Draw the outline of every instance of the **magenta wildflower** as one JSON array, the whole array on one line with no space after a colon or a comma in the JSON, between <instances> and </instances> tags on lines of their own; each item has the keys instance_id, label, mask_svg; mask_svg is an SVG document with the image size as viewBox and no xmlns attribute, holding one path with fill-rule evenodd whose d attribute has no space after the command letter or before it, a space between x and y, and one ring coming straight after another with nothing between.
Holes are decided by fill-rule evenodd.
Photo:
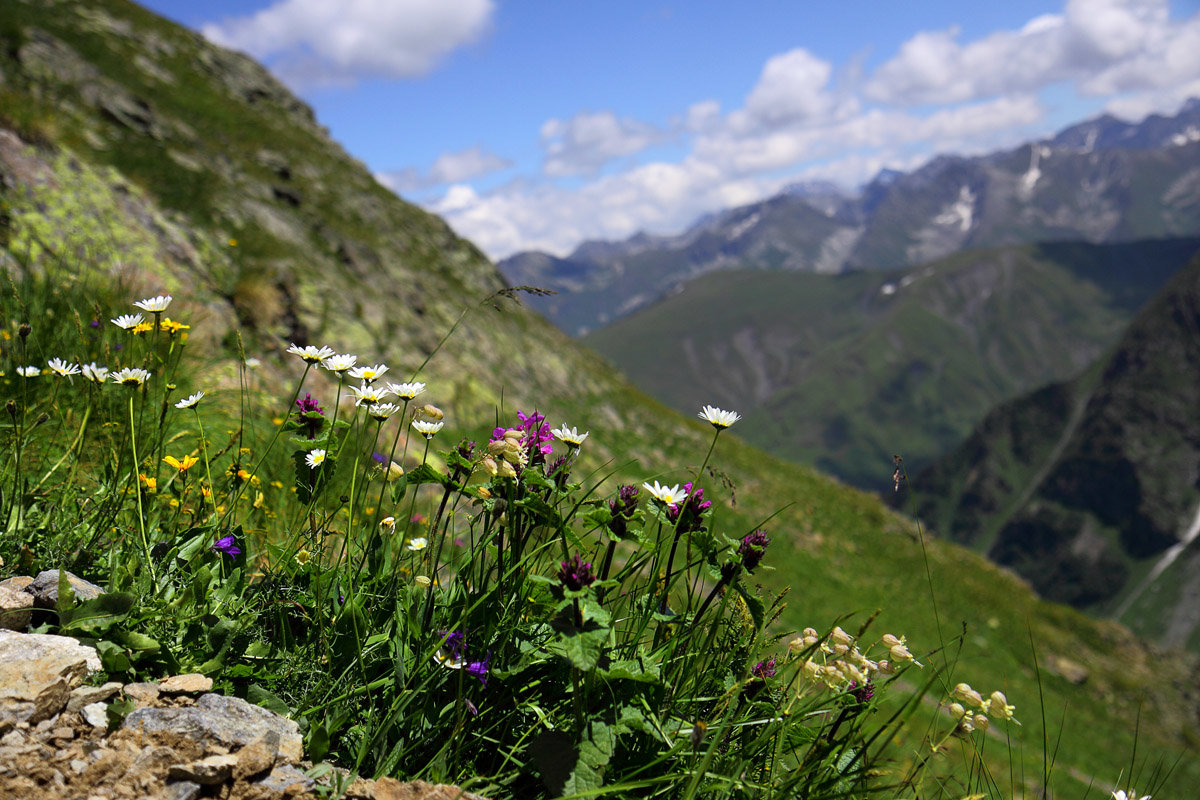
<instances>
[{"instance_id":1,"label":"magenta wildflower","mask_svg":"<svg viewBox=\"0 0 1200 800\"><path fill-rule=\"evenodd\" d=\"M753 572L759 565L765 553L765 549L769 545L770 541L764 530L758 529L744 538L737 552L742 558L742 565L749 572Z\"/></svg>"},{"instance_id":2,"label":"magenta wildflower","mask_svg":"<svg viewBox=\"0 0 1200 800\"><path fill-rule=\"evenodd\" d=\"M769 660L757 662L752 669L752 674L757 678L763 680L770 677L774 677L777 673L776 666L776 659L772 656Z\"/></svg>"},{"instance_id":3,"label":"magenta wildflower","mask_svg":"<svg viewBox=\"0 0 1200 800\"><path fill-rule=\"evenodd\" d=\"M211 551L221 553L231 558L235 558L243 552L237 545L234 535L230 535L218 539L210 548Z\"/></svg>"},{"instance_id":4,"label":"magenta wildflower","mask_svg":"<svg viewBox=\"0 0 1200 800\"><path fill-rule=\"evenodd\" d=\"M325 425L325 420L323 415L324 409L319 405L318 401L312 398L310 393L306 393L304 398L295 401L299 409L299 419L297 423L299 429L304 432L308 439L315 439L317 435Z\"/></svg>"},{"instance_id":5,"label":"magenta wildflower","mask_svg":"<svg viewBox=\"0 0 1200 800\"><path fill-rule=\"evenodd\" d=\"M686 533L702 529L702 516L712 506L712 502L703 499L703 489L692 490L693 484L689 482L684 485L685 498L681 503L668 505L667 516L673 522L677 523L677 530L682 533Z\"/></svg>"},{"instance_id":6,"label":"magenta wildflower","mask_svg":"<svg viewBox=\"0 0 1200 800\"><path fill-rule=\"evenodd\" d=\"M627 523L632 520L637 508L639 490L634 485L624 485L619 487L617 497L609 502L610 513L612 517L608 525L610 531L619 538L624 538L627 533Z\"/></svg>"},{"instance_id":7,"label":"magenta wildflower","mask_svg":"<svg viewBox=\"0 0 1200 800\"><path fill-rule=\"evenodd\" d=\"M577 553L571 560L562 562L558 577L564 587L573 591L578 591L591 585L596 579L591 570L591 562L583 562Z\"/></svg>"}]
</instances>

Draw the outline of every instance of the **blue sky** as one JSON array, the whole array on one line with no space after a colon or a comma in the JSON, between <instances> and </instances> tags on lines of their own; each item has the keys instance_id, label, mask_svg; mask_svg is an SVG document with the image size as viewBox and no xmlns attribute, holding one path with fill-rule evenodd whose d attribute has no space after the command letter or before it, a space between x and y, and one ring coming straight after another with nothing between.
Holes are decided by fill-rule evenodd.
<instances>
[{"instance_id":1,"label":"blue sky","mask_svg":"<svg viewBox=\"0 0 1200 800\"><path fill-rule=\"evenodd\" d=\"M640 231L674 234L705 213L767 197L792 181L821 179L856 187L884 166L910 170L937 152L976 153L1019 143L1106 110L1128 118L1173 111L1189 96L1200 95L1200 7L1197 0L1016 0L994 4L933 1L819 2L776 0L654 2L551 0L152 0L145 5L263 62L310 104L338 141L400 195L440 214L494 258L533 248L564 255L585 239L621 239Z\"/></svg>"}]
</instances>

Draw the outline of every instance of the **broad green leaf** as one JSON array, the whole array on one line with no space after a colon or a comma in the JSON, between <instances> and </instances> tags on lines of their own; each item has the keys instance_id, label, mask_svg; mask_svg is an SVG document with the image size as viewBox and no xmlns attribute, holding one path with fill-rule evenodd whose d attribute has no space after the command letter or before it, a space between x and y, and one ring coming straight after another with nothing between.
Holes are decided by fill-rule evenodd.
<instances>
[{"instance_id":1,"label":"broad green leaf","mask_svg":"<svg viewBox=\"0 0 1200 800\"><path fill-rule=\"evenodd\" d=\"M136 598L132 593L119 592L106 594L85 602L71 610L69 621L62 625L60 630L64 632L83 630L94 630L107 627L126 618L135 603Z\"/></svg>"}]
</instances>

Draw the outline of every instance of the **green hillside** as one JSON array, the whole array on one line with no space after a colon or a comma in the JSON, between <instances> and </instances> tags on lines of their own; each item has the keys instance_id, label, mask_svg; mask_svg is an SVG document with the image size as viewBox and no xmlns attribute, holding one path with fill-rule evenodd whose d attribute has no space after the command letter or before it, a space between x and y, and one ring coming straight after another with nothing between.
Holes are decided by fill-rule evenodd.
<instances>
[{"instance_id":1,"label":"green hillside","mask_svg":"<svg viewBox=\"0 0 1200 800\"><path fill-rule=\"evenodd\" d=\"M1075 375L1112 343L1139 307L1200 247L1200 239L1175 239L1118 245L1048 244L968 252L898 273L850 273L835 276L746 270L704 276L654 307L589 335L582 340L612 361L640 387L680 412L709 397L745 409L745 440L785 459L812 464L853 484L879 491L890 484L892 453L902 453L915 470L958 443L995 404L1050 381Z\"/></svg>"},{"instance_id":2,"label":"green hillside","mask_svg":"<svg viewBox=\"0 0 1200 800\"><path fill-rule=\"evenodd\" d=\"M920 475L916 482L923 517L936 532L977 549L1025 576L1042 595L1120 619L1145 635L1169 645L1200 649L1200 626L1193 591L1197 548L1181 540L1197 516L1200 444L1194 413L1200 405L1200 325L1200 260L1194 260L1149 303L1110 352L1073 381L1050 385L995 409L957 450Z\"/></svg>"},{"instance_id":3,"label":"green hillside","mask_svg":"<svg viewBox=\"0 0 1200 800\"><path fill-rule=\"evenodd\" d=\"M0 232L6 276L2 388L8 400L24 390L15 366L60 356L83 359L94 344L88 322L125 313L132 298L172 293L172 315L190 322L189 356L201 365L180 384L205 390L213 406L236 415L243 380L256 401L284 404L304 365L284 352L290 344L328 345L429 383L428 399L446 411L446 439L486 440L493 426L523 408L592 432L579 473L614 474L597 492L607 498L618 481L687 481L704 460L713 429L691 416L704 401L747 412L747 419L719 442L706 483L721 529L740 533L765 524L775 542L761 579L770 589L791 589L778 630L855 628L878 610L872 630L903 633L923 661L941 665L963 637L954 678L1003 689L1020 710L1010 751L999 737L987 749L999 796L1036 794L1042 785L1046 740L1055 747L1050 787L1065 799L1114 782L1137 748L1137 771L1148 778L1159 762L1179 764L1154 790L1180 796L1200 779L1200 762L1190 756L1200 724L1182 689L1195 682L1195 660L1147 646L1116 625L1096 622L1068 608L1039 601L1024 583L956 544L921 540L912 524L870 496L738 441L763 429L752 413L761 402L738 376L712 369L678 415L638 391L608 364L511 300L495 268L440 220L391 195L329 138L307 109L258 66L121 0L86 3L0 0ZM857 301L860 314L886 312L879 277L849 276L814 285L809 312L839 330L835 302ZM1002 277L1029 260L1056 292L1011 298L1075 318L1071 308L1056 305L1068 291L1103 294L1104 282L1079 284L1027 253L992 269ZM1100 316L1077 320L1081 333L1040 354L1060 366L1092 357L1099 346L1087 336L1119 327L1124 298ZM23 562L31 569L56 567L54 551L21 553L20 541L46 533L16 526L5 531L5 578ZM911 309L884 314L897 325L911 314L917 330L949 323ZM920 760L920 724L900 738L897 751ZM83 307L35 306L24 291L29 287ZM331 398L338 384L322 370L305 387ZM642 358L662 340L646 338L627 345ZM36 328L25 345L17 325L31 315ZM243 355L260 364L249 379L239 367ZM820 390L836 406L843 385ZM943 718L930 704L920 719ZM907 426L924 427L920 413Z\"/></svg>"}]
</instances>

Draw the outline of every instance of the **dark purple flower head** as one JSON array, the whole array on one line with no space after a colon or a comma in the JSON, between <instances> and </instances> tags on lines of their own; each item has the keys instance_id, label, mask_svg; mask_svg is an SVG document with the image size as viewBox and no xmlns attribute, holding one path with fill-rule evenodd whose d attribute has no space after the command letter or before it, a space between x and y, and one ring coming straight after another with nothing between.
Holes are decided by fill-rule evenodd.
<instances>
[{"instance_id":1,"label":"dark purple flower head","mask_svg":"<svg viewBox=\"0 0 1200 800\"><path fill-rule=\"evenodd\" d=\"M89 323L91 328L99 328L101 323L98 319L94 319Z\"/></svg>"},{"instance_id":2,"label":"dark purple flower head","mask_svg":"<svg viewBox=\"0 0 1200 800\"><path fill-rule=\"evenodd\" d=\"M772 656L769 660L757 662L752 669L752 674L757 678L764 680L767 678L775 676L777 672L776 667L776 660Z\"/></svg>"},{"instance_id":3,"label":"dark purple flower head","mask_svg":"<svg viewBox=\"0 0 1200 800\"><path fill-rule=\"evenodd\" d=\"M377 451L372 453L372 460L381 465L387 461L387 457L383 454Z\"/></svg>"},{"instance_id":4,"label":"dark purple flower head","mask_svg":"<svg viewBox=\"0 0 1200 800\"><path fill-rule=\"evenodd\" d=\"M637 509L638 497L638 489L632 485L624 485L619 487L617 497L609 501L610 513L612 518L608 525L611 532L619 538L624 538L627 533L627 524L633 517Z\"/></svg>"},{"instance_id":5,"label":"dark purple flower head","mask_svg":"<svg viewBox=\"0 0 1200 800\"><path fill-rule=\"evenodd\" d=\"M469 461L472 457L476 446L476 442L472 440L463 440L458 445L456 449L459 456Z\"/></svg>"},{"instance_id":6,"label":"dark purple flower head","mask_svg":"<svg viewBox=\"0 0 1200 800\"><path fill-rule=\"evenodd\" d=\"M457 630L452 632L444 631L439 632L439 637L444 637L444 641L440 649L447 661L458 662L462 662L465 651L465 633Z\"/></svg>"},{"instance_id":7,"label":"dark purple flower head","mask_svg":"<svg viewBox=\"0 0 1200 800\"><path fill-rule=\"evenodd\" d=\"M323 414L323 409L316 400L311 397L311 394L306 393L304 398L295 400L301 413L315 412L319 414Z\"/></svg>"},{"instance_id":8,"label":"dark purple flower head","mask_svg":"<svg viewBox=\"0 0 1200 800\"><path fill-rule=\"evenodd\" d=\"M569 464L570 460L568 456L561 456L547 466L546 471L546 475L554 480L557 486L561 489L565 484L569 477Z\"/></svg>"},{"instance_id":9,"label":"dark purple flower head","mask_svg":"<svg viewBox=\"0 0 1200 800\"><path fill-rule=\"evenodd\" d=\"M231 535L218 539L210 548L213 552L223 553L231 558L235 558L243 552L236 544L235 537Z\"/></svg>"},{"instance_id":10,"label":"dark purple flower head","mask_svg":"<svg viewBox=\"0 0 1200 800\"><path fill-rule=\"evenodd\" d=\"M468 663L465 668L467 673L480 680L482 686L486 687L487 683L487 674L489 667L491 654L490 651L482 661Z\"/></svg>"},{"instance_id":11,"label":"dark purple flower head","mask_svg":"<svg viewBox=\"0 0 1200 800\"><path fill-rule=\"evenodd\" d=\"M683 489L687 494L682 503L669 505L667 509L668 518L673 522L677 522L677 529L682 533L700 530L702 526L702 515L712 507L711 501L705 501L703 497L703 489L692 490L693 483L685 483Z\"/></svg>"},{"instance_id":12,"label":"dark purple flower head","mask_svg":"<svg viewBox=\"0 0 1200 800\"><path fill-rule=\"evenodd\" d=\"M851 681L848 688L858 704L863 704L870 700L874 695L874 684L869 679L860 686L855 681Z\"/></svg>"},{"instance_id":13,"label":"dark purple flower head","mask_svg":"<svg viewBox=\"0 0 1200 800\"><path fill-rule=\"evenodd\" d=\"M763 529L759 529L744 537L737 553L742 557L742 564L748 572L753 572L760 563L765 553L765 549L771 541Z\"/></svg>"},{"instance_id":14,"label":"dark purple flower head","mask_svg":"<svg viewBox=\"0 0 1200 800\"><path fill-rule=\"evenodd\" d=\"M588 562L583 562L577 553L570 561L561 562L561 567L558 577L564 587L573 591L578 591L591 585L596 579L591 570L592 565Z\"/></svg>"}]
</instances>

